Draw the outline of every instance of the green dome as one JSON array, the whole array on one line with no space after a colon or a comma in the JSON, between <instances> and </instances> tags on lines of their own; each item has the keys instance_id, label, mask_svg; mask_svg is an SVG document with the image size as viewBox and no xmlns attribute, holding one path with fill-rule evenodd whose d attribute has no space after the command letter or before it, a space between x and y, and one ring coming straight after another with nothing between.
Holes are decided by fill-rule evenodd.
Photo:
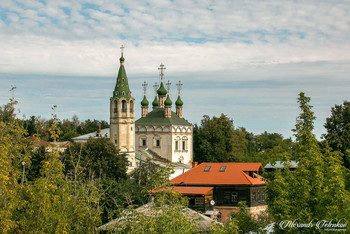
<instances>
[{"instance_id":1,"label":"green dome","mask_svg":"<svg viewBox=\"0 0 350 234\"><path fill-rule=\"evenodd\" d=\"M148 107L149 103L145 95L144 96L144 97L142 101L141 102L141 106L144 107Z\"/></svg>"},{"instance_id":2,"label":"green dome","mask_svg":"<svg viewBox=\"0 0 350 234\"><path fill-rule=\"evenodd\" d=\"M168 107L172 105L172 102L168 94L167 97L165 101L164 100L164 104L167 108Z\"/></svg>"},{"instance_id":3,"label":"green dome","mask_svg":"<svg viewBox=\"0 0 350 234\"><path fill-rule=\"evenodd\" d=\"M179 95L175 103L177 107L182 107L183 106L183 102L180 97Z\"/></svg>"},{"instance_id":4,"label":"green dome","mask_svg":"<svg viewBox=\"0 0 350 234\"><path fill-rule=\"evenodd\" d=\"M152 103L153 108L154 107L158 107L159 106L159 102L157 98L157 96L155 96L155 98L153 102Z\"/></svg>"},{"instance_id":5,"label":"green dome","mask_svg":"<svg viewBox=\"0 0 350 234\"><path fill-rule=\"evenodd\" d=\"M124 62L125 60L123 56L123 54L121 58L120 57L120 62Z\"/></svg>"},{"instance_id":6,"label":"green dome","mask_svg":"<svg viewBox=\"0 0 350 234\"><path fill-rule=\"evenodd\" d=\"M160 87L157 91L158 95L163 96L165 96L167 94L167 90L164 88L163 81L161 81L161 83Z\"/></svg>"}]
</instances>

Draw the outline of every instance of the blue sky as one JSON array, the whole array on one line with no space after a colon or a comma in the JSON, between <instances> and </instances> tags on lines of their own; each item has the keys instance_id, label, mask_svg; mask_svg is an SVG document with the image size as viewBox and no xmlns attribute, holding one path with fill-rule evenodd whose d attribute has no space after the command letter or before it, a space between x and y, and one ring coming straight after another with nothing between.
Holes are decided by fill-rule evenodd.
<instances>
[{"instance_id":1,"label":"blue sky","mask_svg":"<svg viewBox=\"0 0 350 234\"><path fill-rule=\"evenodd\" d=\"M193 123L199 123L203 115L217 116L223 113L234 119L235 126L242 126L256 134L266 131L277 132L289 137L299 111L296 100L301 90L311 97L317 119L315 123L315 133L318 138L325 131L323 125L330 112L331 107L350 99L350 17L350 3L346 1L236 1L232 0L170 1L154 0L146 1L78 0L74 1L14 0L2 0L0 4L0 104L5 104L11 95L11 85L16 86L15 97L19 102L20 115L38 115L49 119L52 105L57 105L58 118L71 118L75 113L81 119L109 119L109 98L112 94L119 65L120 45L125 45L125 64L132 92L138 103L143 99L142 84L145 79L148 83L148 99L153 100L153 83L159 81L158 67L161 62L166 66L165 79L172 82L171 95L174 101L176 97L176 84L180 79L183 84L184 117ZM140 117L140 105L138 104L136 114Z\"/></svg>"}]
</instances>

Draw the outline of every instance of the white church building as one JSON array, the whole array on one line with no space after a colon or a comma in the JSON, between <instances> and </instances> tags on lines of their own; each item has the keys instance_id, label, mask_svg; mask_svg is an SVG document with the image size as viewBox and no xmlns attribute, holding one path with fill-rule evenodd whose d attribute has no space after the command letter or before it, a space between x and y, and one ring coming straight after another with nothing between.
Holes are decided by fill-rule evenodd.
<instances>
[{"instance_id":1,"label":"white church building","mask_svg":"<svg viewBox=\"0 0 350 234\"><path fill-rule=\"evenodd\" d=\"M152 105L152 110L149 112L149 103L146 96L146 91L147 85L144 81L144 97L141 103L141 117L135 121L135 99L132 97L124 65L123 48L121 46L122 52L120 60L120 66L113 94L110 100L110 128L101 130L73 138L73 142L84 143L91 137L108 137L121 153L126 153L129 163L128 172L132 171L137 165L143 161L149 160L160 165L172 165L175 171L174 177L190 169L193 161L193 144L192 140L193 132L193 126L182 115L182 109L183 103L180 97L182 83L177 83L178 93L178 97L175 103L175 113L172 109L173 104L169 96L170 82L167 83L167 89L166 90L163 83L165 66L162 63L159 68L160 72L160 85L154 84L155 96Z\"/></svg>"}]
</instances>

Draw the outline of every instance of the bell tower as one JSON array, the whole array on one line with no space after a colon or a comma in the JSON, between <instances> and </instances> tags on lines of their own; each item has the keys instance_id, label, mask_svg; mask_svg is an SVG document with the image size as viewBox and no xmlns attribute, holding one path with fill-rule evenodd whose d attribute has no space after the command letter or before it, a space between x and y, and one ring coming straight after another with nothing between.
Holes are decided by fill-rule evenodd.
<instances>
[{"instance_id":1,"label":"bell tower","mask_svg":"<svg viewBox=\"0 0 350 234\"><path fill-rule=\"evenodd\" d=\"M135 157L135 122L134 107L135 99L131 96L131 92L129 87L128 80L125 70L124 65L125 60L123 56L123 52L124 46L121 46L121 51L120 66L116 82L116 85L112 96L110 99L110 140L122 154L126 154L129 162L128 172L132 170L136 166Z\"/></svg>"}]
</instances>

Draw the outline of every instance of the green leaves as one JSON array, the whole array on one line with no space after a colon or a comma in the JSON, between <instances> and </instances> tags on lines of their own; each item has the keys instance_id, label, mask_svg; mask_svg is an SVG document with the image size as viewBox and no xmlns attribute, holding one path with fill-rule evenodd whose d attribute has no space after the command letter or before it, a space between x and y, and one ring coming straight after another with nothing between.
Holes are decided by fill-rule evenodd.
<instances>
[{"instance_id":1,"label":"green leaves","mask_svg":"<svg viewBox=\"0 0 350 234\"><path fill-rule=\"evenodd\" d=\"M194 160L200 162L229 162L242 161L245 156L245 152L247 148L247 141L245 138L245 132L240 129L234 129L233 121L223 114L219 117L214 117L210 120L209 116L205 116L201 122L201 126L194 126Z\"/></svg>"},{"instance_id":2,"label":"green leaves","mask_svg":"<svg viewBox=\"0 0 350 234\"><path fill-rule=\"evenodd\" d=\"M350 217L350 209L348 205L350 201L350 194L345 188L345 169L341 164L338 153L332 152L325 144L325 150L321 151L320 145L312 132L315 118L311 109L310 98L306 97L304 93L300 93L298 101L301 112L297 118L295 130L296 144L296 152L295 159L299 161L297 170L294 172L290 172L287 165L282 171L278 171L267 180L267 188L269 212L276 221L300 219L302 223L307 223L314 219L331 220L335 218L345 218Z\"/></svg>"}]
</instances>

